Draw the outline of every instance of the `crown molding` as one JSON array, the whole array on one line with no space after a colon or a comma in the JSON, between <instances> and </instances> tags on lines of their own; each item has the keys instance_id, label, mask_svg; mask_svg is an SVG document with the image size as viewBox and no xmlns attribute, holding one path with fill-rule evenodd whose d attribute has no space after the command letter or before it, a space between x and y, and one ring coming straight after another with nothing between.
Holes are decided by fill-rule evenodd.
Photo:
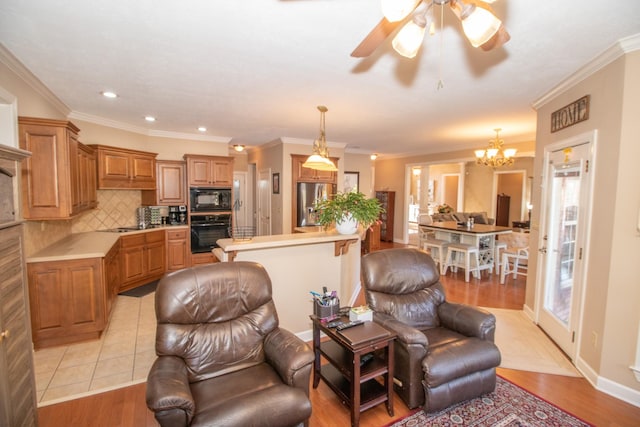
<instances>
[{"instance_id":1,"label":"crown molding","mask_svg":"<svg viewBox=\"0 0 640 427\"><path fill-rule=\"evenodd\" d=\"M621 39L579 69L574 73L562 81L548 92L533 102L532 107L537 110L559 95L595 73L611 63L620 57L626 54L640 49L640 34L637 34Z\"/></svg>"},{"instance_id":2,"label":"crown molding","mask_svg":"<svg viewBox=\"0 0 640 427\"><path fill-rule=\"evenodd\" d=\"M228 144L232 138L216 136L185 133L165 131L150 130L140 126L136 126L121 122L75 111L73 111L67 116L70 118L108 127L148 136L172 139L176 139L223 143Z\"/></svg>"},{"instance_id":3,"label":"crown molding","mask_svg":"<svg viewBox=\"0 0 640 427\"><path fill-rule=\"evenodd\" d=\"M279 141L283 144L290 144L305 145L312 146L315 140L313 139L305 139L290 137L281 137L275 141ZM331 148L331 147L336 148L343 149L348 145L345 143L327 141L327 146Z\"/></svg>"},{"instance_id":4,"label":"crown molding","mask_svg":"<svg viewBox=\"0 0 640 427\"><path fill-rule=\"evenodd\" d=\"M70 113L71 109L65 104L50 90L29 70L0 42L0 61L19 77L23 80L64 115L66 116Z\"/></svg>"}]
</instances>

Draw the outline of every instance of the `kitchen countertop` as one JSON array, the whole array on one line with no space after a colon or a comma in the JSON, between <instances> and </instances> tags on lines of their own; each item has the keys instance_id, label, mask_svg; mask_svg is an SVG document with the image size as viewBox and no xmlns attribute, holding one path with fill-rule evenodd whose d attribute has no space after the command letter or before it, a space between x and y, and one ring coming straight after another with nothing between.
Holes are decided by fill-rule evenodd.
<instances>
[{"instance_id":1,"label":"kitchen countertop","mask_svg":"<svg viewBox=\"0 0 640 427\"><path fill-rule=\"evenodd\" d=\"M245 241L237 241L230 238L217 240L217 243L223 252L240 251L244 251L273 248L324 243L339 241L344 240L359 239L359 235L355 234L349 235L344 235L340 234L335 230L287 234L263 236L257 236Z\"/></svg>"},{"instance_id":2,"label":"kitchen countertop","mask_svg":"<svg viewBox=\"0 0 640 427\"><path fill-rule=\"evenodd\" d=\"M139 230L134 230L126 232L118 232L96 231L72 234L26 258L26 263L68 260L90 258L100 258L105 256L122 235L126 235L137 234L161 230L183 228L188 228L187 224L176 226L164 226Z\"/></svg>"}]
</instances>

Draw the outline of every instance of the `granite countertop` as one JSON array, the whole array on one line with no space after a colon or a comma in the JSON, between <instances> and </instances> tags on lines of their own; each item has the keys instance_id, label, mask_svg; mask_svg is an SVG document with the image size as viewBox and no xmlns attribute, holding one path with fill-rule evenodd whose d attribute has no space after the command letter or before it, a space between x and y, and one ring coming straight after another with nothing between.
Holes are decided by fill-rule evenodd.
<instances>
[{"instance_id":1,"label":"granite countertop","mask_svg":"<svg viewBox=\"0 0 640 427\"><path fill-rule=\"evenodd\" d=\"M26 258L26 263L68 260L90 258L100 258L105 256L122 235L126 235L137 234L161 230L183 228L188 228L187 224L177 226L167 226L122 232L96 231L72 234Z\"/></svg>"}]
</instances>

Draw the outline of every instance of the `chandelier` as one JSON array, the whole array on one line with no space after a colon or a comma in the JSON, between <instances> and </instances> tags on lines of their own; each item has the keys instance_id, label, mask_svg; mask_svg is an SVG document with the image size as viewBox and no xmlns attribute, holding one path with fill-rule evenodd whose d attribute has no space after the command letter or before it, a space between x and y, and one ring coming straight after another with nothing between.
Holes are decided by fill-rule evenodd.
<instances>
[{"instance_id":1,"label":"chandelier","mask_svg":"<svg viewBox=\"0 0 640 427\"><path fill-rule=\"evenodd\" d=\"M496 133L496 138L489 141L489 147L485 150L475 150L476 162L477 164L487 166L494 168L505 166L509 166L513 164L515 155L517 150L513 148L507 149L502 148L504 141L499 136L499 132L503 129L499 128L493 129Z\"/></svg>"},{"instance_id":2,"label":"chandelier","mask_svg":"<svg viewBox=\"0 0 640 427\"><path fill-rule=\"evenodd\" d=\"M325 171L336 171L338 170L334 163L329 158L329 151L327 145L325 133L325 113L329 110L324 106L318 106L317 109L321 112L320 127L320 136L314 141L312 151L313 155L309 156L302 166L307 168Z\"/></svg>"}]
</instances>

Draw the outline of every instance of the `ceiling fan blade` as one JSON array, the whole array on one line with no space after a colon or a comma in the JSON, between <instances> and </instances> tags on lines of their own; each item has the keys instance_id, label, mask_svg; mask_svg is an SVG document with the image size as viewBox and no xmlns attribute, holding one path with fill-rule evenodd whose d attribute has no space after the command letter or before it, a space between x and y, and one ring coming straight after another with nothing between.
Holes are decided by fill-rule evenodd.
<instances>
[{"instance_id":1,"label":"ceiling fan blade","mask_svg":"<svg viewBox=\"0 0 640 427\"><path fill-rule=\"evenodd\" d=\"M488 51L502 46L510 40L510 36L505 27L501 24L498 30L494 36L486 42L479 47L484 51Z\"/></svg>"},{"instance_id":2,"label":"ceiling fan blade","mask_svg":"<svg viewBox=\"0 0 640 427\"><path fill-rule=\"evenodd\" d=\"M352 57L366 57L372 54L375 49L384 42L384 41L403 21L394 22L390 22L384 17L372 30L354 50L351 54Z\"/></svg>"}]
</instances>

